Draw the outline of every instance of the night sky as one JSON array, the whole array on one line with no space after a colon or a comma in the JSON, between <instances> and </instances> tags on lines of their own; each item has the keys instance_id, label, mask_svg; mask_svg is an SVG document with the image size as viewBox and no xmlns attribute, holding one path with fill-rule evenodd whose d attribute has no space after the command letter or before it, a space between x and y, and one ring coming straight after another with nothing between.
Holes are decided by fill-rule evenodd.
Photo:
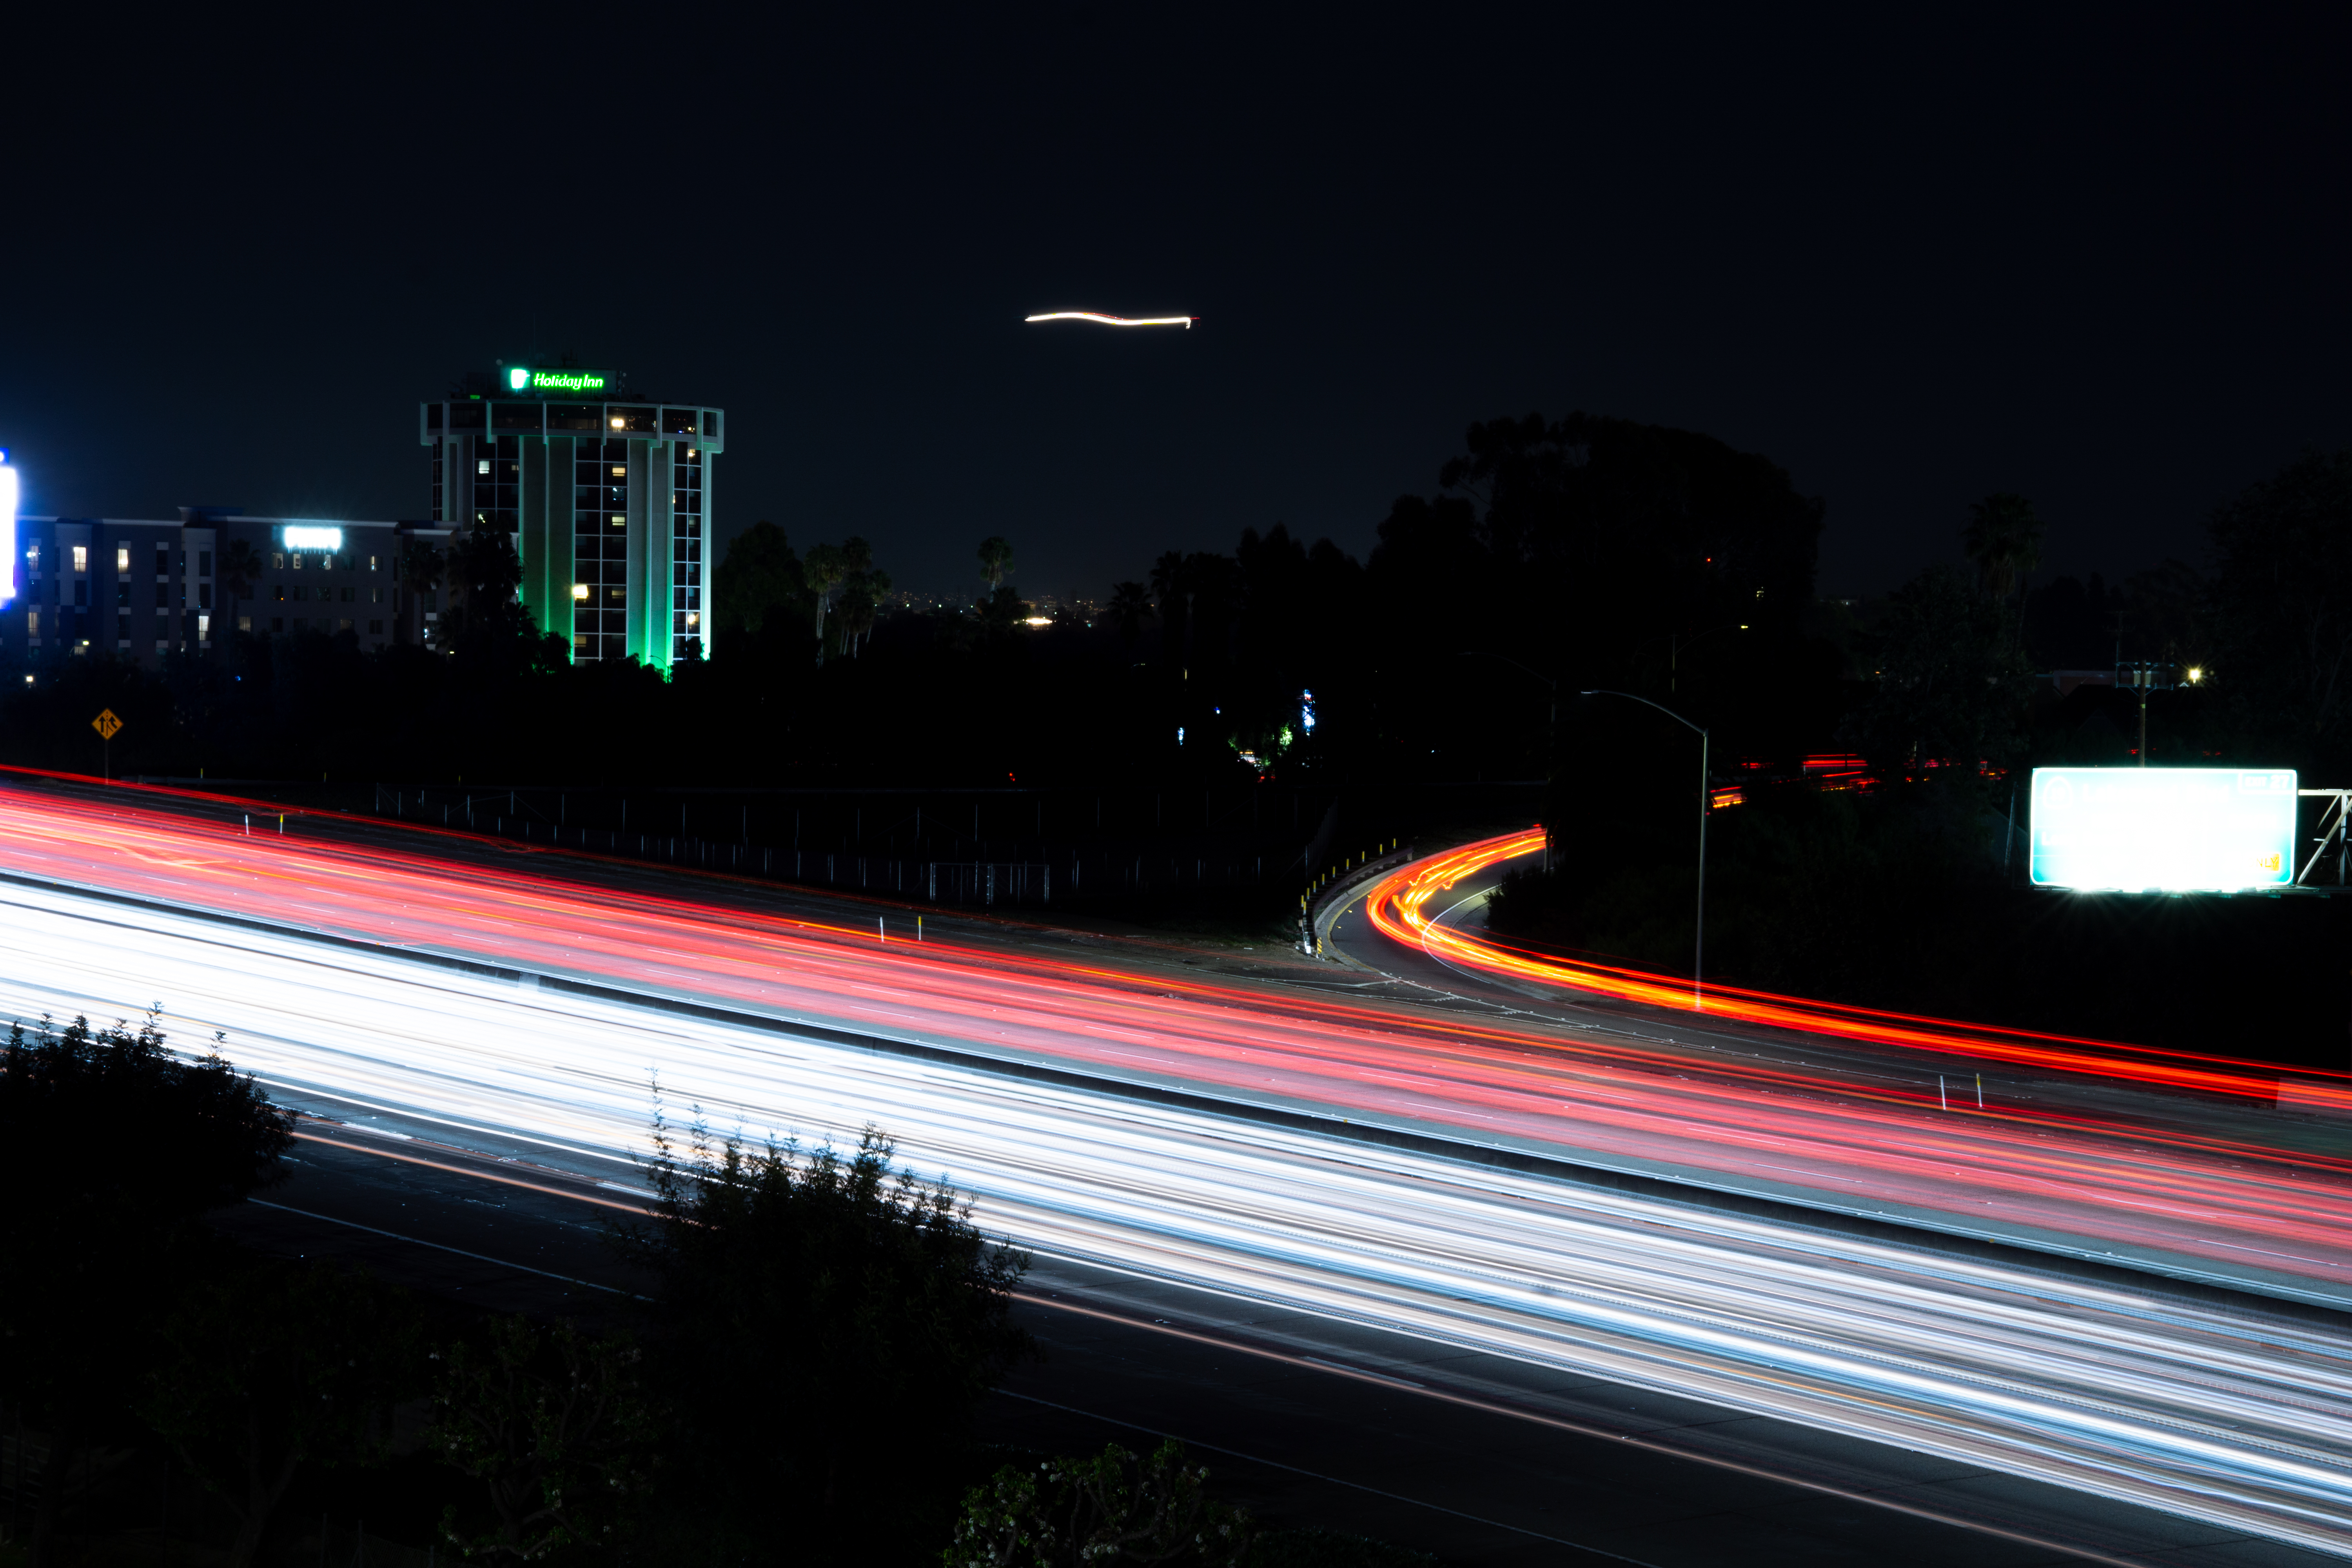
<instances>
[{"instance_id":1,"label":"night sky","mask_svg":"<svg viewBox=\"0 0 2352 1568\"><path fill-rule=\"evenodd\" d=\"M2308 446L2352 440L2344 10L1897 15L1429 7L1296 18L1053 6L873 19L833 31L725 7L484 13L377 7L362 26L319 31L298 11L263 26L209 14L186 32L61 35L17 56L0 379L0 438L27 479L26 511L161 518L187 501L317 517L421 517L429 504L414 407L465 370L568 351L651 392L730 410L716 502L723 534L764 516L802 543L863 533L901 587L968 592L980 536L1008 535L1028 592L1097 593L1169 548L1230 550L1242 527L1282 523L1364 553L1394 494L1430 489L1472 419L1579 408L1697 429L1771 457L1827 503L1822 591L1868 593L1956 551L1967 501L1994 489L2027 493L2052 525L2043 578L2201 553L2204 512ZM1192 331L1023 326L1024 314L1059 307L1202 316Z\"/></svg>"}]
</instances>

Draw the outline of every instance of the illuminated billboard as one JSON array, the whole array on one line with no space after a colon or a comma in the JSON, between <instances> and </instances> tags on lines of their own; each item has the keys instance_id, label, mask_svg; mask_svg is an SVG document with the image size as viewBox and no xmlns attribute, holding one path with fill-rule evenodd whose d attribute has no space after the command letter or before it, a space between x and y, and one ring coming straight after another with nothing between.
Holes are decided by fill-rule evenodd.
<instances>
[{"instance_id":1,"label":"illuminated billboard","mask_svg":"<svg viewBox=\"0 0 2352 1568\"><path fill-rule=\"evenodd\" d=\"M2037 886L2144 891L2234 890L2286 887L2294 880L2298 779L2295 772L2280 770L2052 767L2033 770L2031 802L2031 878Z\"/></svg>"},{"instance_id":2,"label":"illuminated billboard","mask_svg":"<svg viewBox=\"0 0 2352 1568\"><path fill-rule=\"evenodd\" d=\"M18 484L16 471L6 464L6 453L0 450L0 604L11 602L16 595L16 509L18 502Z\"/></svg>"},{"instance_id":3,"label":"illuminated billboard","mask_svg":"<svg viewBox=\"0 0 2352 1568\"><path fill-rule=\"evenodd\" d=\"M343 544L343 531L340 527L288 525L281 530L284 545L292 550L317 550L331 552L340 552Z\"/></svg>"}]
</instances>

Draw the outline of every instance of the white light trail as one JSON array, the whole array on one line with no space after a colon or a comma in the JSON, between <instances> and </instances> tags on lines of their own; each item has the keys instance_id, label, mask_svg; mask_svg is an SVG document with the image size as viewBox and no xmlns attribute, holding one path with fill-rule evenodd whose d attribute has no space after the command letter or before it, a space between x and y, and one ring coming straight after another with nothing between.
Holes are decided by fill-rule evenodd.
<instances>
[{"instance_id":1,"label":"white light trail","mask_svg":"<svg viewBox=\"0 0 2352 1568\"><path fill-rule=\"evenodd\" d=\"M717 1130L848 1142L868 1122L894 1132L908 1164L972 1190L983 1225L1037 1249L1553 1367L1640 1384L2097 1493L2352 1556L2352 1341L2280 1314L2197 1305L2164 1294L1733 1215L933 1060L814 1042L747 1021L718 1021L163 910L13 885L0 888L0 1010L112 1018L161 998L175 1041L196 1047L225 1028L232 1058L297 1100L314 1092L545 1142L593 1166L643 1151L652 1074L673 1109L698 1104Z\"/></svg>"},{"instance_id":2,"label":"white light trail","mask_svg":"<svg viewBox=\"0 0 2352 1568\"><path fill-rule=\"evenodd\" d=\"M1124 318L1090 311L1059 311L1032 315L1024 319L1029 323L1067 320L1081 321L1118 327L1181 326L1188 329L1200 318L1189 315L1151 318Z\"/></svg>"}]
</instances>

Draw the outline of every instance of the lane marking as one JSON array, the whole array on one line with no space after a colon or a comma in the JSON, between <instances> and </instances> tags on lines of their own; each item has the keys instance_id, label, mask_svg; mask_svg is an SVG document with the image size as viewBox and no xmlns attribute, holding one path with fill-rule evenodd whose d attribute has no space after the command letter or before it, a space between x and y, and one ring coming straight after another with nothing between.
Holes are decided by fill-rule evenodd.
<instances>
[{"instance_id":1,"label":"lane marking","mask_svg":"<svg viewBox=\"0 0 2352 1568\"><path fill-rule=\"evenodd\" d=\"M502 1175L387 1150L375 1149L298 1131L292 1135L299 1140L420 1166L457 1175L509 1185L546 1194L588 1203L631 1213L648 1214L654 1212L642 1205L632 1205Z\"/></svg>"},{"instance_id":2,"label":"lane marking","mask_svg":"<svg viewBox=\"0 0 2352 1568\"><path fill-rule=\"evenodd\" d=\"M1006 1396L1155 1436L1172 1437L1186 1446L1404 1503L1640 1568L1661 1568L1654 1563L1421 1500L1209 1443L1196 1441L1160 1429L1008 1390L997 1390Z\"/></svg>"},{"instance_id":3,"label":"lane marking","mask_svg":"<svg viewBox=\"0 0 2352 1568\"><path fill-rule=\"evenodd\" d=\"M510 1268L641 1300L651 1300L620 1289L545 1270L348 1220L250 1197L244 1201L265 1207L475 1259L500 1268Z\"/></svg>"},{"instance_id":4,"label":"lane marking","mask_svg":"<svg viewBox=\"0 0 2352 1568\"><path fill-rule=\"evenodd\" d=\"M1015 1300L1280 1363L1306 1367L1384 1387L1405 1386L1426 1397L1488 1414L1502 1415L1582 1436L1625 1444L1652 1453L1793 1487L2117 1568L2157 1568L2147 1560L2117 1556L1901 1501L1731 1459L1676 1447L1665 1443L1454 1392L1423 1386L1327 1362L1016 1290ZM1195 1446L1307 1475L1315 1473L1201 1443ZM1629 1563L1639 1561L1553 1537L1540 1538ZM1316 1477L1383 1496L1398 1496L1333 1478ZM1538 1533L1480 1518L1478 1521L1531 1535ZM1100 1419L1146 1432L1154 1429L1097 1415ZM1406 1497L1399 1500L1451 1513L1457 1512ZM1012 1394L1045 1405L1052 1403L1028 1395ZM1091 1414L1073 1407L1054 1405L1083 1415Z\"/></svg>"}]
</instances>

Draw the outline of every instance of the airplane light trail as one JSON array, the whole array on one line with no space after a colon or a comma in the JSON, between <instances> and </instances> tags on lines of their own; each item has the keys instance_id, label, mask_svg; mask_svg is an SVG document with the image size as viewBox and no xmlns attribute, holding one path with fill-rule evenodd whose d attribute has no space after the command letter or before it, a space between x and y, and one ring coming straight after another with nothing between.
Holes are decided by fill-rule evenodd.
<instances>
[{"instance_id":1,"label":"airplane light trail","mask_svg":"<svg viewBox=\"0 0 2352 1568\"><path fill-rule=\"evenodd\" d=\"M0 884L0 1005L26 1013L108 1012L119 998L169 998L168 1030L191 1045L226 1029L234 1058L291 1103L384 1107L450 1126L526 1137L608 1171L646 1152L653 1075L672 1105L698 1104L717 1131L849 1142L869 1122L890 1130L910 1168L944 1174L976 1195L982 1225L1038 1250L1593 1377L1613 1379L2079 1489L2337 1554L2352 1551L2352 1339L2293 1318L1755 1215L1731 1213L1122 1092L1023 1077L972 1053L956 1062L828 1041L739 1012L689 1013L217 918L16 881ZM334 882L331 856L223 843L165 865L172 878L236 876L279 896ZM822 939L771 950L772 971L847 987L856 976L914 978L922 958L885 973ZM998 975L1001 988L965 995L968 1033L1027 1025L1017 976ZM1166 1016L1173 1051L1209 1013L1146 997L1136 1012ZM553 887L534 888L543 920L561 914ZM501 879L451 868L478 890ZM123 815L99 823L128 839Z\"/></svg>"},{"instance_id":2,"label":"airplane light trail","mask_svg":"<svg viewBox=\"0 0 2352 1568\"><path fill-rule=\"evenodd\" d=\"M1192 315L1130 319L1087 311L1059 311L1032 315L1024 319L1028 323L1069 320L1082 321L1117 327L1146 327L1180 325L1189 329L1199 318Z\"/></svg>"}]
</instances>

